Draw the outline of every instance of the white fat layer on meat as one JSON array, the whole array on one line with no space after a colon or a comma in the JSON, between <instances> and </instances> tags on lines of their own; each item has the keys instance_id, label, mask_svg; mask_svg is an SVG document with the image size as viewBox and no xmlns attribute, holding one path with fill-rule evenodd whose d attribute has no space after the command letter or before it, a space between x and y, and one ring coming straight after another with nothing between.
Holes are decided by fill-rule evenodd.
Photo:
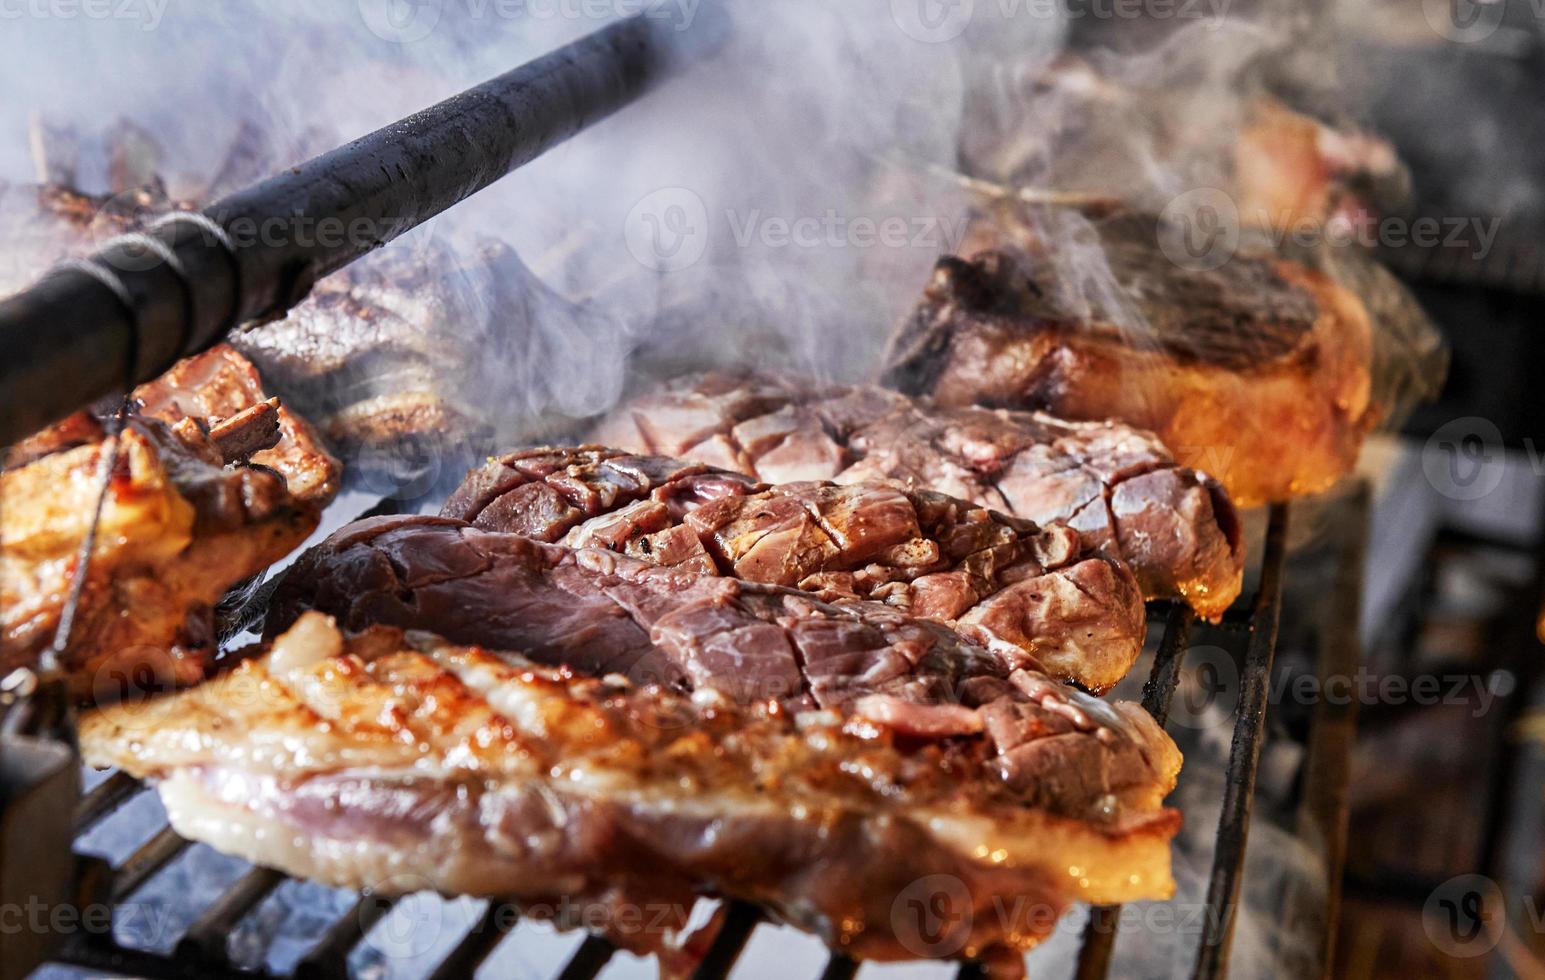
<instances>
[{"instance_id":1,"label":"white fat layer on meat","mask_svg":"<svg viewBox=\"0 0 1545 980\"><path fill-rule=\"evenodd\" d=\"M159 785L162 797L177 832L248 860L346 887L372 887L400 875L410 891L429 885L448 892L510 895L522 878L509 863L545 849L540 839L510 837L500 832L498 816L507 799L491 791L479 801L478 835L458 826L455 813L443 810L423 824L423 833L406 845L399 834L386 843L360 835L342 839L287 822L286 816L263 805L286 792L270 777L249 777L229 771L217 775L180 770ZM1029 811L1009 828L986 819L922 809L907 816L942 845L968 860L986 865L1043 867L1066 878L1065 887L1078 899L1099 904L1168 897L1173 893L1167 836L1143 832L1109 838L1081 823ZM821 821L820 814L803 814L731 794L710 800L622 793L582 783L538 787L560 828L563 799L601 788L594 801L631 809L648 807L652 815L690 819L761 815ZM396 773L347 773L349 778L385 778L383 788L390 786ZM508 863L502 872L491 869L479 854Z\"/></svg>"}]
</instances>

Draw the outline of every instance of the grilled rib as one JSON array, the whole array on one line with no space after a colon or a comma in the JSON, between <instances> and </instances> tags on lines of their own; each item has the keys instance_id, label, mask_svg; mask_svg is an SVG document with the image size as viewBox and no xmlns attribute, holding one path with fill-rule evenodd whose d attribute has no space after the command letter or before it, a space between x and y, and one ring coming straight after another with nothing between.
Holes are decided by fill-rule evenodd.
<instances>
[{"instance_id":1,"label":"grilled rib","mask_svg":"<svg viewBox=\"0 0 1545 980\"><path fill-rule=\"evenodd\" d=\"M81 744L87 760L156 781L176 831L252 861L327 883L388 893L420 888L528 902L686 910L701 892L750 900L851 956L882 960L955 956L1010 960L1045 936L1071 900L1110 902L1170 896L1169 844L1180 816L1162 806L1181 759L1164 732L1136 705L1109 705L1024 673L956 711L974 721L965 735L902 737L861 701L851 711L802 714L677 695L615 677L581 678L513 656L452 646L433 636L378 629L345 639L324 616L308 615L229 674L172 697L92 712L81 720ZM666 918L582 915L612 923L614 936L638 950L666 944L685 914ZM925 924L907 900L947 904Z\"/></svg>"},{"instance_id":2,"label":"grilled rib","mask_svg":"<svg viewBox=\"0 0 1545 980\"><path fill-rule=\"evenodd\" d=\"M493 458L467 476L441 513L488 530L514 533L571 546L607 548L653 564L808 590L826 601L874 599L909 615L940 621L975 642L1098 692L1124 677L1140 650L1144 635L1143 599L1128 568L1085 551L1076 532L1060 524L1044 528L945 495L884 484L841 485L809 482L768 487L742 475L665 457L639 456L597 447L531 449Z\"/></svg>"},{"instance_id":3,"label":"grilled rib","mask_svg":"<svg viewBox=\"0 0 1545 980\"><path fill-rule=\"evenodd\" d=\"M1182 597L1206 617L1220 617L1240 592L1244 555L1238 520L1227 494L1209 476L1178 465L1153 435L1118 423L1070 423L1043 413L995 411L965 406L946 408L875 387L823 387L767 376L709 375L681 379L618 408L593 433L595 441L635 451L676 456L753 475L771 483L829 479L844 484L897 480L906 487L936 491L1044 525L1061 521L1078 531L1085 547L1130 565L1146 598Z\"/></svg>"}]
</instances>

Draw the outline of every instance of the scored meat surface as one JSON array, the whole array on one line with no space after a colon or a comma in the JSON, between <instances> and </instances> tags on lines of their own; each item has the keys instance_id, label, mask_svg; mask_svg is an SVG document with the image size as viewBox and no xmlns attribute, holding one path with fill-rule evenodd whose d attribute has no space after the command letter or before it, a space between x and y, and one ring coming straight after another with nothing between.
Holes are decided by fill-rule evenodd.
<instances>
[{"instance_id":1,"label":"scored meat surface","mask_svg":"<svg viewBox=\"0 0 1545 980\"><path fill-rule=\"evenodd\" d=\"M971 721L962 735L899 737L880 706L802 715L679 695L616 677L584 678L503 653L454 646L427 634L377 629L346 638L324 617L308 614L228 674L174 696L87 713L79 735L85 759L155 781L177 832L257 863L338 886L394 892L424 888L538 904L563 899L600 912L614 938L640 951L665 945L700 893L752 901L856 958L977 957L1007 965L1046 935L1072 900L1104 903L1169 897L1173 890L1168 851L1180 814L1161 807L1181 764L1173 743L1139 707L1106 704L1023 672L954 710ZM671 915L630 919L605 913L608 906L674 910ZM923 921L907 901L939 902L948 904ZM925 927L943 921L947 935Z\"/></svg>"},{"instance_id":2,"label":"scored meat surface","mask_svg":"<svg viewBox=\"0 0 1545 980\"><path fill-rule=\"evenodd\" d=\"M591 434L595 441L639 452L666 454L750 474L771 483L826 479L845 484L897 481L906 488L931 490L1043 525L1061 521L1078 531L1085 547L1130 565L1146 598L1181 597L1206 617L1220 617L1241 591L1244 551L1236 514L1226 492L1208 476L1178 465L1153 435L1118 423L1070 423L1044 413L943 406L876 387L816 386L775 377L708 374L680 379L619 407Z\"/></svg>"},{"instance_id":3,"label":"scored meat surface","mask_svg":"<svg viewBox=\"0 0 1545 980\"><path fill-rule=\"evenodd\" d=\"M133 414L113 441L87 416L73 417L53 436L38 436L7 454L15 465L0 476L0 670L31 665L52 642L75 577L76 563L101 491L104 460L116 440L117 453L81 598L61 663L78 695L101 700L122 696L126 691L195 681L214 652L213 606L226 590L297 547L318 526L318 506L291 494L277 472L228 461L220 437L228 435L242 452L252 445L250 432L202 425L190 418L174 426ZM256 406L249 411L272 421L268 445L278 438L277 417Z\"/></svg>"},{"instance_id":4,"label":"scored meat surface","mask_svg":"<svg viewBox=\"0 0 1545 980\"><path fill-rule=\"evenodd\" d=\"M1370 401L1372 334L1367 310L1356 296L1303 264L1242 250L1213 268L1177 262L1161 245L1162 225L1144 216L1118 212L1106 216L1057 218L1020 214L978 227L958 256L941 258L921 301L894 339L882 383L946 406L970 405L1045 410L1068 419L1095 420L1111 418L1152 430L1181 461L1203 468L1223 484L1241 507L1323 491L1350 470L1380 410ZM1109 272L1112 295L1074 293L1054 241L1071 236L1067 224L1076 223Z\"/></svg>"},{"instance_id":5,"label":"scored meat surface","mask_svg":"<svg viewBox=\"0 0 1545 980\"><path fill-rule=\"evenodd\" d=\"M443 508L442 516L467 521L482 529L514 533L575 547L605 548L657 565L807 590L826 601L872 599L912 616L940 621L1010 660L1024 659L1051 674L1099 692L1121 680L1141 650L1145 629L1142 598L1128 568L1085 549L1076 532L1060 524L1043 528L946 495L887 483L843 485L809 482L769 487L743 475L666 457L633 455L602 447L548 448L493 457L469 475Z\"/></svg>"},{"instance_id":6,"label":"scored meat surface","mask_svg":"<svg viewBox=\"0 0 1545 980\"><path fill-rule=\"evenodd\" d=\"M953 704L971 679L999 680L1014 666L931 621L914 619L874 602L827 604L797 590L655 566L611 551L566 548L507 533L484 531L451 519L409 516L368 519L345 527L298 559L275 590L264 633L272 638L310 609L334 615L344 629L359 630L375 625L428 630L455 642L521 652L542 663L567 666L590 675L621 674L640 684L661 684L680 690L712 689L742 704L777 700L792 709L838 706L869 695L886 695L915 704ZM951 723L948 708L918 713L924 726Z\"/></svg>"}]
</instances>

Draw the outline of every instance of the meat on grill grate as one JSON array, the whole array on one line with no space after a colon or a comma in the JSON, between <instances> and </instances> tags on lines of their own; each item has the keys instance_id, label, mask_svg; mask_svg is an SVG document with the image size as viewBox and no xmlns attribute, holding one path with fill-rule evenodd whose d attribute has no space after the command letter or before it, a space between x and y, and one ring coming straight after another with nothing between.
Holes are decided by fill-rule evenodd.
<instances>
[{"instance_id":1,"label":"meat on grill grate","mask_svg":"<svg viewBox=\"0 0 1545 980\"><path fill-rule=\"evenodd\" d=\"M1170 896L1169 846L1180 816L1160 803L1174 784L1180 756L1158 725L1134 704L1108 705L1026 672L971 688L972 697L950 709L972 722L944 735L893 731L883 704L797 716L761 705L742 708L700 695L690 699L615 677L581 678L518 657L456 647L426 634L377 629L345 639L326 618L312 613L227 675L180 695L91 712L80 723L85 758L156 781L176 831L250 860L335 885L492 896L534 905L565 900L633 949L659 947L681 926L695 896L706 892L754 902L853 956L880 960L980 955L1015 970L1019 951L1045 938L1070 901L1113 902Z\"/></svg>"},{"instance_id":2,"label":"meat on grill grate","mask_svg":"<svg viewBox=\"0 0 1545 980\"><path fill-rule=\"evenodd\" d=\"M874 599L909 615L940 621L1012 662L1021 661L1099 692L1124 677L1142 647L1145 629L1142 599L1131 573L1121 564L1086 552L1077 533L1060 524L1044 528L945 495L884 484L841 485L811 482L768 487L742 475L663 457L639 456L597 447L531 449L490 459L455 491L441 513L483 529L510 532L571 546L607 548L646 562L806 590L827 601Z\"/></svg>"},{"instance_id":3,"label":"meat on grill grate","mask_svg":"<svg viewBox=\"0 0 1545 980\"><path fill-rule=\"evenodd\" d=\"M339 464L320 447L310 427L264 393L253 367L231 349L218 346L131 393L136 409L113 440L94 417L82 411L5 450L0 485L0 669L30 664L53 640L75 576L76 562L103 487L103 465L115 442L118 455L106 491L93 555L62 665L80 695L100 699L198 679L214 649L213 607L227 589L287 554L310 534L338 485Z\"/></svg>"},{"instance_id":4,"label":"meat on grill grate","mask_svg":"<svg viewBox=\"0 0 1545 980\"><path fill-rule=\"evenodd\" d=\"M1306 265L1243 249L1215 266L1178 264L1161 244L1165 225L1127 212L1091 217L1024 211L980 227L963 248L973 259L941 258L922 300L894 340L883 382L908 393L932 396L939 404L1044 409L1067 419L1116 419L1154 431L1181 460L1201 466L1222 482L1241 507L1322 491L1348 472L1380 411L1370 398L1372 335L1368 312L1357 297ZM1077 223L1109 269L1114 296L1073 293L1059 244L1072 233L1060 222Z\"/></svg>"},{"instance_id":5,"label":"meat on grill grate","mask_svg":"<svg viewBox=\"0 0 1545 980\"><path fill-rule=\"evenodd\" d=\"M300 544L318 524L318 507L290 494L278 474L248 465L227 466L219 444L190 418L173 429L154 419L132 416L116 439L117 455L82 596L61 664L80 696L112 699L138 687L197 681L214 646L212 608L228 588L269 565ZM5 541L0 566L0 669L30 665L51 642L70 592L79 551L89 529L102 483L102 468L111 444L102 430L86 435L95 423L82 416L65 427L88 442L47 454L0 475L0 537Z\"/></svg>"},{"instance_id":6,"label":"meat on grill grate","mask_svg":"<svg viewBox=\"0 0 1545 980\"><path fill-rule=\"evenodd\" d=\"M819 387L774 377L711 375L683 378L617 409L593 434L595 441L639 452L663 453L751 474L771 483L829 479L844 484L897 480L906 487L936 491L1044 525L1061 520L1079 532L1086 547L1128 563L1148 598L1182 597L1204 616L1219 617L1240 593L1245 552L1236 515L1225 491L1210 477L1178 465L1153 435L1118 423L1073 423L1042 413L941 406L875 387Z\"/></svg>"}]
</instances>

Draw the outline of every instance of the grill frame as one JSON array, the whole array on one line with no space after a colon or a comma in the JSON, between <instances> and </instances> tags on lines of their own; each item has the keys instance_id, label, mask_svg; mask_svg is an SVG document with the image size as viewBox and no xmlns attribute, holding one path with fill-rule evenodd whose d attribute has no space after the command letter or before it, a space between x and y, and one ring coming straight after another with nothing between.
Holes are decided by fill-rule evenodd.
<instances>
[{"instance_id":1,"label":"grill frame","mask_svg":"<svg viewBox=\"0 0 1545 980\"><path fill-rule=\"evenodd\" d=\"M1225 617L1221 629L1245 643L1237 714L1207 900L1207 913L1192 975L1199 980L1226 976L1235 907L1241 881L1281 608L1290 506L1272 505L1256 594ZM120 946L109 931L68 933L50 962L154 980L189 980L227 972L259 980L281 979L267 970L240 970L229 961L225 938L287 878L280 872L250 866L185 931L169 955ZM1327 932L1335 924L1334 903L1343 850L1346 784L1351 738L1350 717L1329 717L1323 704L1311 728L1310 793L1303 812L1332 833L1325 863L1332 889ZM77 854L79 902L121 904L183 852L192 843L164 826L113 869L99 858ZM395 904L395 899L362 892L355 904L321 933L290 975L298 980L347 977L347 958ZM1349 670L1357 660L1356 626L1362 550L1357 543L1366 532L1366 488L1352 494L1356 515L1352 540L1343 550L1339 580L1344 593L1335 604L1330 642L1319 653L1321 675ZM1162 725L1167 721L1195 618L1188 607L1172 601L1149 604L1149 624L1163 624L1142 704ZM469 976L500 944L519 919L518 909L490 900L476 923L430 973L431 978ZM721 925L694 977L723 978L736 966L753 931L765 921L756 907L734 901L725 907ZM1119 905L1091 909L1076 965L1077 980L1099 980L1109 974L1119 918ZM76 838L148 787L122 773L114 773L83 795L74 816ZM599 974L617 950L606 939L588 934L557 975L562 980L586 980ZM862 964L834 951L822 971L823 980L849 980ZM975 963L959 967L961 979L982 975Z\"/></svg>"}]
</instances>

